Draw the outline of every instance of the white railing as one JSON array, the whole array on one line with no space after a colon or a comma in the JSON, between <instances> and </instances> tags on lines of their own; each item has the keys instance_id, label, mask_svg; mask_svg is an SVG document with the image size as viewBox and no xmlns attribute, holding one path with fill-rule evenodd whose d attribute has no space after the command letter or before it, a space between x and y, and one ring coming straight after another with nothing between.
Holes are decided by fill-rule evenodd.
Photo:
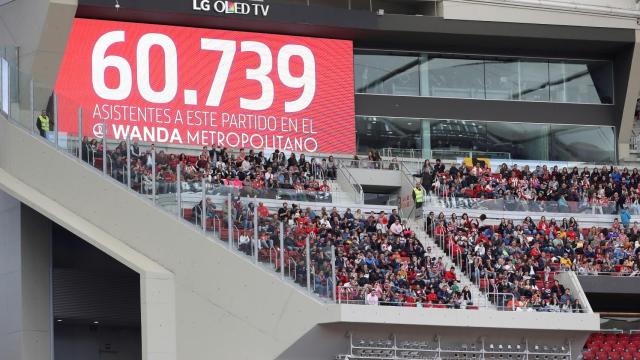
<instances>
[{"instance_id":1,"label":"white railing","mask_svg":"<svg viewBox=\"0 0 640 360\"><path fill-rule=\"evenodd\" d=\"M470 344L447 344L443 341L448 339L436 334L435 338L418 340L414 339L399 340L395 334L386 339L373 339L363 338L355 340L353 334L349 332L349 353L337 355L337 359L345 360L350 359L391 360L418 359L511 359L518 360L541 359L568 360L572 359L571 341L553 344L530 344L527 339L520 343L505 344L503 338L498 342L490 341L491 336L483 337L478 341ZM450 339L456 341L460 340Z\"/></svg>"},{"instance_id":2,"label":"white railing","mask_svg":"<svg viewBox=\"0 0 640 360\"><path fill-rule=\"evenodd\" d=\"M406 159L442 159L455 160L459 157L467 157L471 158L475 157L511 160L511 154L507 152L497 152L485 151L467 150L461 149L457 150L449 149L433 149L426 151L422 149L402 148L383 148L381 151L381 156L387 158L392 158L394 157Z\"/></svg>"},{"instance_id":3,"label":"white railing","mask_svg":"<svg viewBox=\"0 0 640 360\"><path fill-rule=\"evenodd\" d=\"M634 151L636 152L640 151L640 134L633 134L630 139L630 144L629 142L630 150L630 151Z\"/></svg>"}]
</instances>

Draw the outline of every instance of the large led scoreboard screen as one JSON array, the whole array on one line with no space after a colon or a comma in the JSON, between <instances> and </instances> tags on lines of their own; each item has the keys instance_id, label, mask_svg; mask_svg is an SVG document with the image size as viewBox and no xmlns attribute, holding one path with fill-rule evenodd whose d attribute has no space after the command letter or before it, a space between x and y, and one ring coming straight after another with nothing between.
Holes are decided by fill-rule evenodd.
<instances>
[{"instance_id":1,"label":"large led scoreboard screen","mask_svg":"<svg viewBox=\"0 0 640 360\"><path fill-rule=\"evenodd\" d=\"M75 19L56 84L59 97L59 131L76 134L78 126L77 107L83 108L83 136L102 137L105 124L107 138L187 145L213 145L232 148L279 149L299 152L352 153L355 149L354 100L353 83L353 49L350 41L218 30L82 19Z\"/></svg>"}]
</instances>

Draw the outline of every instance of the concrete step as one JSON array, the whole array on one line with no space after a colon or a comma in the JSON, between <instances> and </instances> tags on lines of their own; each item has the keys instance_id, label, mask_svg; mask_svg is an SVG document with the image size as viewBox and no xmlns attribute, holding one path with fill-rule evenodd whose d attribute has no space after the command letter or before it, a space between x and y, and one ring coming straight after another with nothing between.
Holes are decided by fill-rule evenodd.
<instances>
[{"instance_id":1,"label":"concrete step","mask_svg":"<svg viewBox=\"0 0 640 360\"><path fill-rule=\"evenodd\" d=\"M454 267L459 280L462 286L468 286L472 294L474 305L478 306L482 309L483 308L495 310L496 308L481 291L479 288L469 277L445 252L423 229L423 220L418 220L410 219L409 224L415 233L418 241L420 241L424 248L431 247L432 251L430 256L435 257L442 257L444 263L447 268Z\"/></svg>"}]
</instances>

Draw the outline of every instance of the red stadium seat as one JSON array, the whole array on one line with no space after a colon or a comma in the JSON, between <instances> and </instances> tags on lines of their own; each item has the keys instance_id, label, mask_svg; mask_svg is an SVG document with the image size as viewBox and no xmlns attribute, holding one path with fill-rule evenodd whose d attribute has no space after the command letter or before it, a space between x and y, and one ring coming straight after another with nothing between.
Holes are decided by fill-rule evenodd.
<instances>
[{"instance_id":1,"label":"red stadium seat","mask_svg":"<svg viewBox=\"0 0 640 360\"><path fill-rule=\"evenodd\" d=\"M193 210L189 208L187 209L183 209L183 217L187 220L191 220L193 216Z\"/></svg>"}]
</instances>

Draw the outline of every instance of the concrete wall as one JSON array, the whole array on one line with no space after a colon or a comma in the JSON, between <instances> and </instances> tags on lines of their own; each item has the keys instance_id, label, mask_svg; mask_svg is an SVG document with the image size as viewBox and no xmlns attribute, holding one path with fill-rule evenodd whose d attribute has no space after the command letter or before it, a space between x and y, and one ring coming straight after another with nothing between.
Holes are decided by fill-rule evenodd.
<instances>
[{"instance_id":1,"label":"concrete wall","mask_svg":"<svg viewBox=\"0 0 640 360\"><path fill-rule=\"evenodd\" d=\"M22 345L20 333L22 326L20 315L22 306L20 292L21 287L20 234L20 227L16 225L20 223L20 202L7 194L0 191L0 353L7 355L11 359L19 359L22 352Z\"/></svg>"},{"instance_id":2,"label":"concrete wall","mask_svg":"<svg viewBox=\"0 0 640 360\"><path fill-rule=\"evenodd\" d=\"M630 146L630 140L635 120L635 113L637 101L640 93L640 82L636 80L640 78L640 30L636 30L635 43L633 48L630 66L629 75L626 79L627 83L626 93L619 95L619 102L624 95L624 106L621 112L621 123L619 131L618 150L618 159L623 160L630 158L629 154Z\"/></svg>"},{"instance_id":3,"label":"concrete wall","mask_svg":"<svg viewBox=\"0 0 640 360\"><path fill-rule=\"evenodd\" d=\"M579 280L575 272L562 272L558 273L556 278L565 288L570 290L572 295L575 299L579 300L582 307L584 311L591 312L593 311L591 305Z\"/></svg>"},{"instance_id":4,"label":"concrete wall","mask_svg":"<svg viewBox=\"0 0 640 360\"><path fill-rule=\"evenodd\" d=\"M137 360L141 359L142 355L140 351L140 333L139 329L131 328L116 328L101 326L91 326L88 324L81 325L77 324L57 324L55 327L55 360L59 359L64 360L68 359L95 360L112 359L123 360Z\"/></svg>"},{"instance_id":5,"label":"concrete wall","mask_svg":"<svg viewBox=\"0 0 640 360\"><path fill-rule=\"evenodd\" d=\"M5 176L0 176L3 187L11 187L15 195L34 206L60 224L116 259L141 272L143 355L151 360L156 353L163 359L208 359L215 353L219 358L264 359L274 358L317 323L329 316L330 309L322 306L320 302L302 294L298 287L280 281L274 273L268 273L252 264L241 255L229 253L223 245L205 237L194 228L183 226L166 213L74 159L58 153L42 140L34 138L3 120L0 124L0 164ZM114 246L106 245L109 241L122 241L122 253L143 254L153 262L161 264L173 274L175 283L151 277L145 280L143 269L145 258L126 257L113 251ZM240 333L243 339L251 339L252 346L245 346L238 339ZM90 230L86 223L97 226L104 231ZM164 314L174 314L173 320ZM18 179L6 180L14 176Z\"/></svg>"},{"instance_id":6,"label":"concrete wall","mask_svg":"<svg viewBox=\"0 0 640 360\"><path fill-rule=\"evenodd\" d=\"M595 293L628 294L632 294L636 295L640 294L640 277L601 276L579 276L578 278L583 289L587 293Z\"/></svg>"},{"instance_id":7,"label":"concrete wall","mask_svg":"<svg viewBox=\"0 0 640 360\"><path fill-rule=\"evenodd\" d=\"M337 170L336 181L339 185L341 190L346 193L352 198L354 203L361 203L362 201L360 192L356 190L348 173L348 169L340 167Z\"/></svg>"},{"instance_id":8,"label":"concrete wall","mask_svg":"<svg viewBox=\"0 0 640 360\"><path fill-rule=\"evenodd\" d=\"M313 357L313 359L329 359L340 353L347 353L349 346L349 336L353 335L354 342L363 339L377 340L382 339L390 339L394 334L399 342L403 340L426 341L433 342L439 336L443 347L460 348L462 344L480 343L484 340L487 348L492 344L504 344L524 344L525 340L529 342L532 349L535 344L543 344L561 346L571 344L572 358L576 359L589 335L588 332L549 331L543 332L528 330L508 330L489 328L448 328L437 326L388 325L361 323L337 323L319 325L303 336L299 343L287 350L280 359L309 359L308 354L324 353L325 357Z\"/></svg>"},{"instance_id":9,"label":"concrete wall","mask_svg":"<svg viewBox=\"0 0 640 360\"><path fill-rule=\"evenodd\" d=\"M51 263L51 222L44 217L7 194L0 191L0 353L3 359L23 359L46 360L50 359L52 346L50 277Z\"/></svg>"},{"instance_id":10,"label":"concrete wall","mask_svg":"<svg viewBox=\"0 0 640 360\"><path fill-rule=\"evenodd\" d=\"M349 168L349 171L353 176L359 185L366 186L387 186L398 187L401 182L401 172L393 170L378 170L363 168Z\"/></svg>"},{"instance_id":11,"label":"concrete wall","mask_svg":"<svg viewBox=\"0 0 640 360\"><path fill-rule=\"evenodd\" d=\"M8 45L18 47L19 51L19 59L20 70L25 73L32 74L35 80L51 88L55 82L57 71L64 52L67 38L77 7L77 0L29 0L27 1L14 1L0 7L0 45Z\"/></svg>"},{"instance_id":12,"label":"concrete wall","mask_svg":"<svg viewBox=\"0 0 640 360\"><path fill-rule=\"evenodd\" d=\"M538 24L551 24L598 27L623 28L635 29L638 25L634 16L611 15L581 12L571 8L572 3L609 7L613 6L620 9L636 10L633 0L610 0L606 1L594 0L582 0L573 2L559 1L569 5L568 7L555 7L545 4L533 4L529 2L525 4L519 4L512 2L489 0L444 0L443 5L443 17L447 19L459 19Z\"/></svg>"}]
</instances>

